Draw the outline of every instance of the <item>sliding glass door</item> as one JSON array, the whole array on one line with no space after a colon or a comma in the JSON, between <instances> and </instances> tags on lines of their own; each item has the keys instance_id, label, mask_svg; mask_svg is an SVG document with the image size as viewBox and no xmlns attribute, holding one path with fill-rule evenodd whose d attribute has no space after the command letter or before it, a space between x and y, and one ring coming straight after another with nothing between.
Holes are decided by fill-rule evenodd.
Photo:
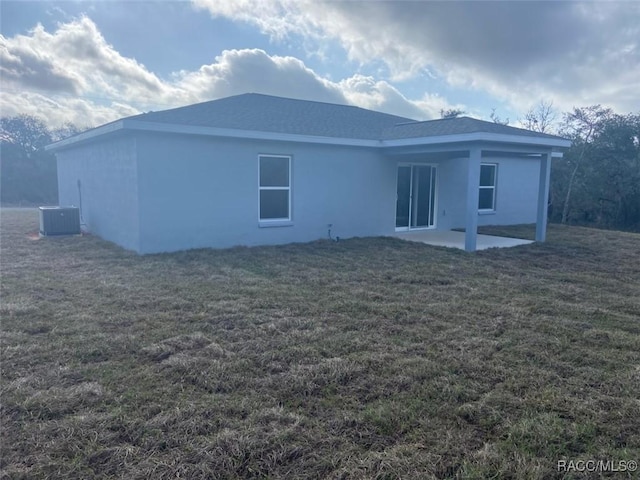
<instances>
[{"instance_id":1,"label":"sliding glass door","mask_svg":"<svg viewBox=\"0 0 640 480\"><path fill-rule=\"evenodd\" d=\"M400 230L433 228L435 224L436 176L436 167L429 165L401 165L398 167L397 184L396 229Z\"/></svg>"}]
</instances>

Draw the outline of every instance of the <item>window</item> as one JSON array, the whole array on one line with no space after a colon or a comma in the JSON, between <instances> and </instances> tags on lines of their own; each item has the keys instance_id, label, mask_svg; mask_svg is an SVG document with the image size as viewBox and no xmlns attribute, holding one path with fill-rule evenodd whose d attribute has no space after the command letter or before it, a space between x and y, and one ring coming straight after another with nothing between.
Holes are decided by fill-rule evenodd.
<instances>
[{"instance_id":1,"label":"window","mask_svg":"<svg viewBox=\"0 0 640 480\"><path fill-rule=\"evenodd\" d=\"M290 194L290 170L291 158L288 156L262 155L259 158L260 179L259 190L259 218L261 221L290 220L290 205L291 201Z\"/></svg>"},{"instance_id":2,"label":"window","mask_svg":"<svg viewBox=\"0 0 640 480\"><path fill-rule=\"evenodd\" d=\"M478 209L481 211L495 211L496 197L497 164L481 164L479 194L479 200Z\"/></svg>"}]
</instances>

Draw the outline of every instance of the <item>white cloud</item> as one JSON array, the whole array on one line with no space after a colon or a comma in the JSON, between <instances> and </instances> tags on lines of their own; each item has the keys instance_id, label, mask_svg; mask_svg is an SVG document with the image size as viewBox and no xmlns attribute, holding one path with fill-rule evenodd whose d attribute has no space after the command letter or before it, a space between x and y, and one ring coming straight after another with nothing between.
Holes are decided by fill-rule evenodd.
<instances>
[{"instance_id":1,"label":"white cloud","mask_svg":"<svg viewBox=\"0 0 640 480\"><path fill-rule=\"evenodd\" d=\"M66 21L50 32L38 24L27 35L0 36L1 115L36 114L55 126L68 121L82 125L96 125L142 111L163 109L248 92L254 92L355 105L419 119L438 117L441 109L456 108L477 113L478 105L451 104L446 98L427 92L412 100L399 91L397 81L428 71L431 77L457 88L484 93L522 113L542 99L552 102L559 111L600 102L622 113L640 110L638 86L640 75L640 3L476 2L326 2L295 0L238 0L231 2L195 0L195 4L213 15L251 24L278 42L300 41L323 52L327 45L341 45L351 60L370 66L386 65L388 75L376 78L360 74L336 80L323 77L295 57L271 55L260 49L225 50L212 63L162 78L135 59L124 56L108 43L93 21L86 16Z\"/></svg>"},{"instance_id":2,"label":"white cloud","mask_svg":"<svg viewBox=\"0 0 640 480\"><path fill-rule=\"evenodd\" d=\"M451 105L441 96L425 94L422 99L415 101L409 100L398 90L386 81L377 80L370 76L355 75L338 83L349 103L370 109L421 120L426 119L439 118L441 110L446 110L452 108L465 109L465 105Z\"/></svg>"},{"instance_id":3,"label":"white cloud","mask_svg":"<svg viewBox=\"0 0 640 480\"><path fill-rule=\"evenodd\" d=\"M0 94L1 115L9 116L24 113L39 116L54 127L69 122L82 126L95 126L142 111L164 109L248 92L252 92L335 103L351 104L404 116L421 119L437 116L439 109L450 107L443 98L427 95L416 101L409 100L389 83L360 75L336 81L321 77L298 59L290 56L272 56L259 49L225 50L213 62L193 71L178 71L166 79L162 79L134 59L123 56L107 42L91 19L85 16L59 25L56 31L49 33L39 24L27 35L19 35L10 38L0 37L3 88Z\"/></svg>"},{"instance_id":4,"label":"white cloud","mask_svg":"<svg viewBox=\"0 0 640 480\"><path fill-rule=\"evenodd\" d=\"M138 96L139 102L152 101L158 97L168 94L162 82L142 65L132 59L121 56L112 46L107 43L93 22L88 17L83 17L78 20L63 24L52 34L45 31L44 27L39 24L27 35L18 35L12 38L1 37L2 57L11 59L8 68L3 61L2 70L3 81L13 88L31 87L45 91L57 90L61 93L78 94L85 94L89 92L99 92L107 98L124 93Z\"/></svg>"},{"instance_id":5,"label":"white cloud","mask_svg":"<svg viewBox=\"0 0 640 480\"><path fill-rule=\"evenodd\" d=\"M8 95L4 94L0 97L2 116L15 116L23 114L39 117L48 125L53 128L62 126L66 123L71 123L81 128L87 128L100 125L123 117L138 114L139 110L125 103L114 102L104 105L86 99L63 96L50 96L35 92L23 92L16 94Z\"/></svg>"},{"instance_id":6,"label":"white cloud","mask_svg":"<svg viewBox=\"0 0 640 480\"><path fill-rule=\"evenodd\" d=\"M38 89L44 89L66 93L80 93L82 80L65 71L61 65L57 64L47 50L38 48L41 43L39 38L44 31L39 24L33 32L33 37L18 36L10 41L0 34L0 71L4 86L17 86Z\"/></svg>"},{"instance_id":7,"label":"white cloud","mask_svg":"<svg viewBox=\"0 0 640 480\"><path fill-rule=\"evenodd\" d=\"M307 67L299 59L292 57L270 56L264 51L259 49L246 49L242 50L227 50L215 58L216 62L202 67L194 72L181 72L177 77L176 85L181 89L192 94L194 101L228 96L247 92L251 92L336 103L346 103L346 99L336 84L320 77Z\"/></svg>"},{"instance_id":8,"label":"white cloud","mask_svg":"<svg viewBox=\"0 0 640 480\"><path fill-rule=\"evenodd\" d=\"M640 109L640 96L637 92L640 75L640 3L631 2L382 2L279 0L245 0L238 2L220 2L216 0L192 0L195 6L209 11L212 15L252 24L275 40L297 35L322 43L330 39L340 43L351 59L364 64L383 61L389 69L391 80L407 79L426 69L455 87L485 91L521 111L542 98L551 99L559 108L568 109L573 105L606 104L621 112Z\"/></svg>"}]
</instances>

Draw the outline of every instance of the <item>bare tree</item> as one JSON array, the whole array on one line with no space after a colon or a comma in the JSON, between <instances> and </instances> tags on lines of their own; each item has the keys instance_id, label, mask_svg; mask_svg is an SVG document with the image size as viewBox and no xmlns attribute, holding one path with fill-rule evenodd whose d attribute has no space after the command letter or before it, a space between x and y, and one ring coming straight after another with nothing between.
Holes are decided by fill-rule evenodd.
<instances>
[{"instance_id":1,"label":"bare tree","mask_svg":"<svg viewBox=\"0 0 640 480\"><path fill-rule=\"evenodd\" d=\"M459 109L452 108L450 109L442 109L440 110L441 118L443 119L456 118L463 115L467 113L466 111Z\"/></svg>"},{"instance_id":2,"label":"bare tree","mask_svg":"<svg viewBox=\"0 0 640 480\"><path fill-rule=\"evenodd\" d=\"M503 119L498 116L495 108L492 108L492 111L490 115L490 118L494 123L502 125L508 125L510 120L507 118Z\"/></svg>"},{"instance_id":3,"label":"bare tree","mask_svg":"<svg viewBox=\"0 0 640 480\"><path fill-rule=\"evenodd\" d=\"M572 112L564 114L564 119L561 134L572 139L574 146L579 146L578 153L574 160L569 178L561 220L561 224L566 224L569 215L571 195L576 175L595 136L603 126L607 119L614 115L611 109L601 107L600 105L594 105L588 107L574 108Z\"/></svg>"},{"instance_id":4,"label":"bare tree","mask_svg":"<svg viewBox=\"0 0 640 480\"><path fill-rule=\"evenodd\" d=\"M547 133L552 130L555 121L557 116L553 106L553 102L549 101L541 100L537 106L531 108L525 115L524 120L521 121L522 126L526 129L542 133Z\"/></svg>"},{"instance_id":5,"label":"bare tree","mask_svg":"<svg viewBox=\"0 0 640 480\"><path fill-rule=\"evenodd\" d=\"M55 129L51 130L51 140L55 142L72 136L80 133L89 129L91 127L79 127L67 121L66 123L59 127Z\"/></svg>"},{"instance_id":6,"label":"bare tree","mask_svg":"<svg viewBox=\"0 0 640 480\"><path fill-rule=\"evenodd\" d=\"M31 204L55 202L57 198L56 162L52 154L44 151L44 146L51 142L51 135L45 123L39 118L27 115L22 115L14 117L0 117L0 148L1 152L0 171L0 201L5 204Z\"/></svg>"}]
</instances>

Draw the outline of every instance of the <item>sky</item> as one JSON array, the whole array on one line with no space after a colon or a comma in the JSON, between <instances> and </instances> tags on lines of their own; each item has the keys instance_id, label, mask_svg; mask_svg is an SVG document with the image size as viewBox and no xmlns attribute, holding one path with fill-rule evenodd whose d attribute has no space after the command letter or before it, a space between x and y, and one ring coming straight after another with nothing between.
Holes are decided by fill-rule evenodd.
<instances>
[{"instance_id":1,"label":"sky","mask_svg":"<svg viewBox=\"0 0 640 480\"><path fill-rule=\"evenodd\" d=\"M441 110L460 109L470 116L488 119L492 111L516 127L527 111L542 102L551 102L558 113L598 103L622 114L640 112L640 1L561 2L557 1L388 1L252 0L133 1L0 1L0 115L28 114L40 117L53 129L68 122L80 127L91 127L141 112L161 110L249 92L358 106L421 120L439 118Z\"/></svg>"}]
</instances>

